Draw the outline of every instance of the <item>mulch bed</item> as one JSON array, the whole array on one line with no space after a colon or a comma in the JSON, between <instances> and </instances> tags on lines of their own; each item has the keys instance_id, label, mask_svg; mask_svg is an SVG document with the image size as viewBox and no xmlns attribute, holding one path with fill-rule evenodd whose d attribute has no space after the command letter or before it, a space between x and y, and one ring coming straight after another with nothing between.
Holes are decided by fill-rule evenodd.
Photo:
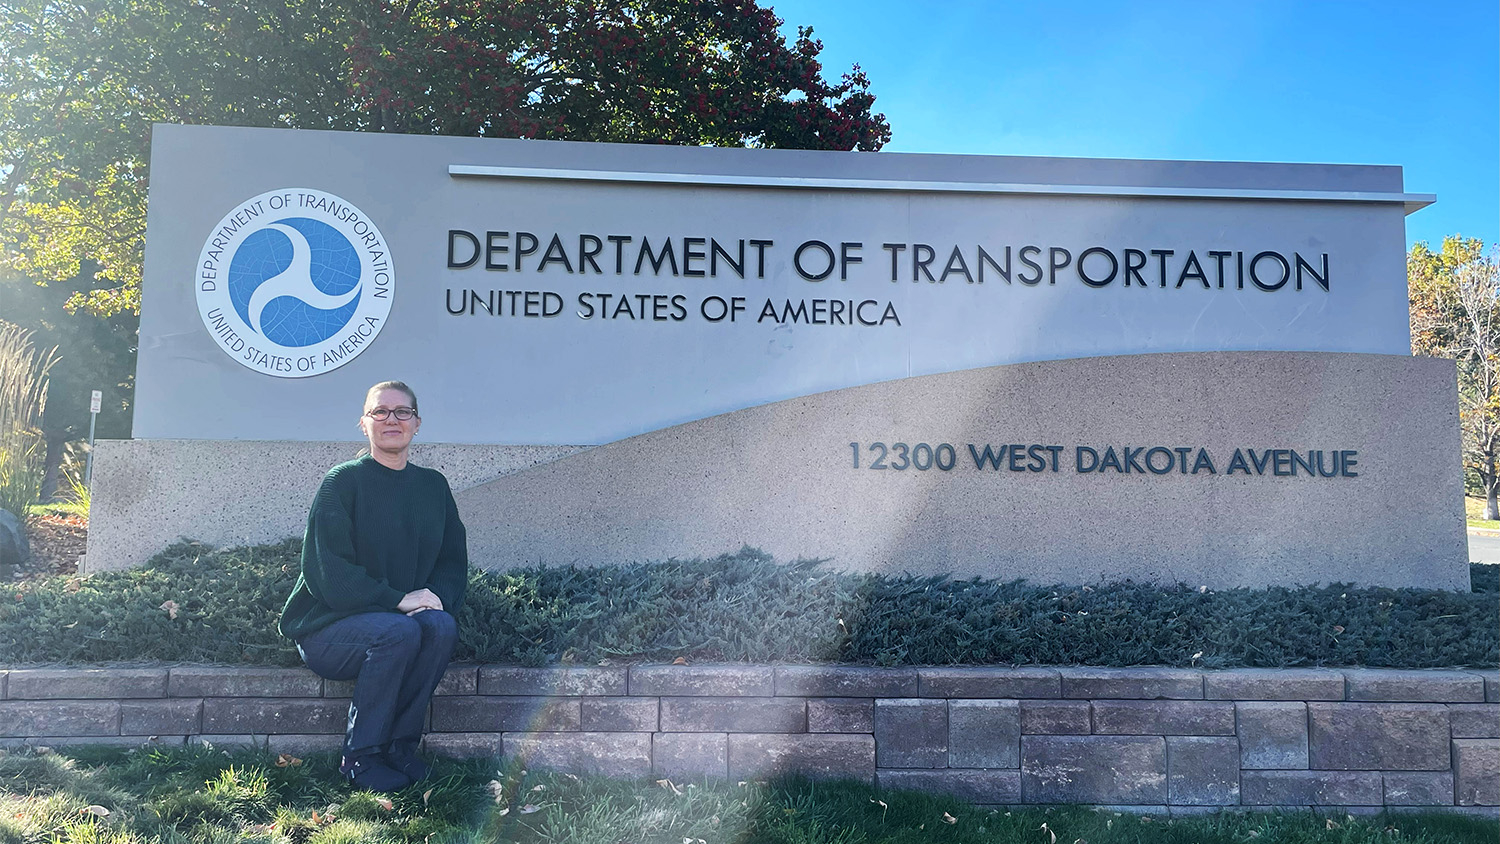
<instances>
[{"instance_id":1,"label":"mulch bed","mask_svg":"<svg viewBox=\"0 0 1500 844\"><path fill-rule=\"evenodd\" d=\"M24 566L18 576L33 576L77 573L79 562L86 550L88 521L85 517L50 514L29 516L26 525L27 536L30 546L31 558Z\"/></svg>"}]
</instances>

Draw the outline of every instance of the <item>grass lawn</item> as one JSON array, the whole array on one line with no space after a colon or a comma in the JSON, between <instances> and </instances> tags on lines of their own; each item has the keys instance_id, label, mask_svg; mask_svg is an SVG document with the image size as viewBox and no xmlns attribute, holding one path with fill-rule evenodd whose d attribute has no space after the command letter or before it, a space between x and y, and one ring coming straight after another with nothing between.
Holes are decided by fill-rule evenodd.
<instances>
[{"instance_id":1,"label":"grass lawn","mask_svg":"<svg viewBox=\"0 0 1500 844\"><path fill-rule=\"evenodd\" d=\"M300 844L411 842L568 842L572 844L831 844L952 842L1050 844L1121 844L1125 842L1354 844L1397 841L1425 844L1494 843L1500 831L1494 820L1441 815L1361 817L1247 813L1173 819L1076 808L993 810L911 793L881 793L857 783L818 783L796 780L769 783L626 781L499 769L493 761L437 761L432 779L389 798L351 790L334 773L334 759L323 754L299 761L250 750L225 751L203 746L174 750L81 748L55 752L0 752L0 842L163 842L254 842Z\"/></svg>"},{"instance_id":2,"label":"grass lawn","mask_svg":"<svg viewBox=\"0 0 1500 844\"><path fill-rule=\"evenodd\" d=\"M1471 496L1465 496L1465 507L1468 527L1500 529L1500 520L1486 520L1482 518L1485 505L1485 499Z\"/></svg>"}]
</instances>

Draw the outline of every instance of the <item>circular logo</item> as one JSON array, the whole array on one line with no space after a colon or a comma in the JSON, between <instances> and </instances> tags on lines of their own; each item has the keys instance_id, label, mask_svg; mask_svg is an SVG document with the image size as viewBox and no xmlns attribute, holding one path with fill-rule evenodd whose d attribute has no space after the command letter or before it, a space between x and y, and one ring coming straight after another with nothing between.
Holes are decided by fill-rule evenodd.
<instances>
[{"instance_id":1,"label":"circular logo","mask_svg":"<svg viewBox=\"0 0 1500 844\"><path fill-rule=\"evenodd\" d=\"M369 346L386 322L394 293L395 277L387 245L375 224L352 204L332 194L309 188L287 188L263 193L240 204L223 217L204 243L196 272L197 300L204 324L221 349L247 368L277 377L306 377L333 370L351 360Z\"/></svg>"}]
</instances>

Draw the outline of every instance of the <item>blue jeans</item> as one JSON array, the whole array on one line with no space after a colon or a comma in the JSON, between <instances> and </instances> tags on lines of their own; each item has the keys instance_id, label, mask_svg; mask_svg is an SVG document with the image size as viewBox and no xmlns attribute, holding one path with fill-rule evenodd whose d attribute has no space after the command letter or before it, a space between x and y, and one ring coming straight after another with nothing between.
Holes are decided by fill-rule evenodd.
<instances>
[{"instance_id":1,"label":"blue jeans","mask_svg":"<svg viewBox=\"0 0 1500 844\"><path fill-rule=\"evenodd\" d=\"M457 642L457 627L453 617L444 611L428 610L409 616L396 612L365 613L347 617L304 637L297 646L307 666L323 678L356 681L348 716L344 748L345 762L390 750L400 753L414 753L421 738L429 698L445 672Z\"/></svg>"}]
</instances>

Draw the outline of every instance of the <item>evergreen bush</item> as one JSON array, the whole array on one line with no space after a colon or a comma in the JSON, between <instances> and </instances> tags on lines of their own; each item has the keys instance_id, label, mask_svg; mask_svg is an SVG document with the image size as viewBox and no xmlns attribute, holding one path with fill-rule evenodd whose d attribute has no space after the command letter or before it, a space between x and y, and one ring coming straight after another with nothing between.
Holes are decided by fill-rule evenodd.
<instances>
[{"instance_id":1,"label":"evergreen bush","mask_svg":"<svg viewBox=\"0 0 1500 844\"><path fill-rule=\"evenodd\" d=\"M887 665L963 664L1228 667L1245 666L1495 667L1500 661L1500 567L1474 565L1472 592L1332 586L1206 591L1186 585L1166 587L1131 582L1066 586L987 580L841 573L814 561L780 562L749 548L721 557L590 568L558 567L472 573L468 599L461 613L458 659L529 665L643 661L839 663ZM0 664L86 664L151 661L270 665L300 665L294 646L276 633L276 619L298 573L300 541L219 551L194 543L175 544L139 569L23 582L0 596Z\"/></svg>"}]
</instances>

